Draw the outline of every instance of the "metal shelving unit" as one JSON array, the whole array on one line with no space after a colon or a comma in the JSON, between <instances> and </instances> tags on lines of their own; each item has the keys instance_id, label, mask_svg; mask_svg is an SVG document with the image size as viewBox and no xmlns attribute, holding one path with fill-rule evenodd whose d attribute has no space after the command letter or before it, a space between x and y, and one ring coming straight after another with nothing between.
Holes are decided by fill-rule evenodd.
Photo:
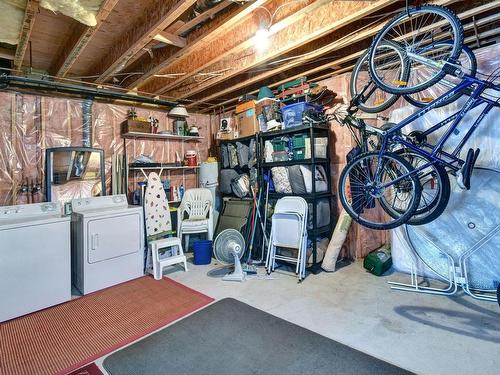
<instances>
[{"instance_id":1,"label":"metal shelving unit","mask_svg":"<svg viewBox=\"0 0 500 375\"><path fill-rule=\"evenodd\" d=\"M332 218L334 212L332 188L331 184L330 161L330 133L328 124L304 124L302 125L277 131L261 133L259 137L260 141L261 159L264 159L262 153L264 149L264 142L273 138L283 136L292 136L296 134L306 134L310 138L311 146L311 159L270 162L264 162L260 163L260 175L262 180L265 172L269 169L277 166L306 165L310 166L312 171L312 189L311 193L301 194L287 194L272 192L269 193L269 198L275 200L285 196L299 196L304 198L307 202L312 204L312 212L308 213L312 216L312 228L308 229L308 237L312 240L313 260L313 265L308 269L313 273L319 273L320 267L317 258L317 238L321 236L331 236L335 222ZM328 199L330 207L331 217L328 225L317 228L317 207L316 202L321 199ZM327 190L323 192L316 192L315 171L317 165L323 165L325 171L327 182ZM327 137L327 143L326 158L316 158L315 142L313 141L319 137Z\"/></svg>"},{"instance_id":2,"label":"metal shelving unit","mask_svg":"<svg viewBox=\"0 0 500 375\"><path fill-rule=\"evenodd\" d=\"M200 136L184 136L172 134L151 133L131 132L126 133L122 133L122 137L128 139L137 139L170 140L193 141L201 142L205 138Z\"/></svg>"},{"instance_id":3,"label":"metal shelving unit","mask_svg":"<svg viewBox=\"0 0 500 375\"><path fill-rule=\"evenodd\" d=\"M259 142L259 133L244 137L237 138L230 140L218 140L219 154L219 171L223 169L222 165L220 163L222 162L222 158L220 146L238 142L244 143L249 146L251 139L255 140L256 153L257 157L256 159L256 163L254 167L259 171L260 165L260 159L258 156L260 155ZM238 166L234 168L229 168L235 170L239 173L245 173L249 174L250 170L247 166L242 167ZM222 197L237 198L234 194L221 194Z\"/></svg>"},{"instance_id":4,"label":"metal shelving unit","mask_svg":"<svg viewBox=\"0 0 500 375\"><path fill-rule=\"evenodd\" d=\"M178 166L171 163L154 163L141 165L140 163L129 163L127 166L126 177L127 185L128 187L128 180L130 172L134 173L139 172L147 179L147 175L146 171L151 170L157 170L160 178L165 170L167 173L167 178L170 179L170 171L182 171L182 177L183 185L186 186L185 173L187 171L193 171L196 176L196 187L198 187L198 176L199 166ZM125 155L127 155L127 139L159 140L162 141L181 141L182 143L181 153L183 156L185 152L184 147L184 142L200 142L205 138L200 136L183 136L171 134L143 133L137 132L128 132L121 135L123 139L123 144ZM173 204L180 203L180 201L168 201Z\"/></svg>"},{"instance_id":5,"label":"metal shelving unit","mask_svg":"<svg viewBox=\"0 0 500 375\"><path fill-rule=\"evenodd\" d=\"M323 164L331 163L330 162L328 158L310 158L312 159L296 160L281 161L271 162L265 162L261 163L261 166L264 167L269 168L279 166L301 165Z\"/></svg>"}]
</instances>

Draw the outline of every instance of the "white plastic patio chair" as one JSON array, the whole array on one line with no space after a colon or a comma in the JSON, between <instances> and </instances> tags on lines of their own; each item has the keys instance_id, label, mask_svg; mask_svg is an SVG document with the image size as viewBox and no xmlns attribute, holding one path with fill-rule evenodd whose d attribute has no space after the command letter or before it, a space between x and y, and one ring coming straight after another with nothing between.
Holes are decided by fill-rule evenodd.
<instances>
[{"instance_id":1,"label":"white plastic patio chair","mask_svg":"<svg viewBox=\"0 0 500 375\"><path fill-rule=\"evenodd\" d=\"M161 237L167 235L172 229L170 214L168 203L160 178L154 171L148 175L148 185L146 189L144 198L146 231L148 242L148 250L146 264L148 269L151 273L151 267L153 275L156 280L162 279L163 269L168 266L181 263L187 272L187 260L182 247L182 240L178 237ZM163 249L167 250L161 251Z\"/></svg>"},{"instance_id":2,"label":"white plastic patio chair","mask_svg":"<svg viewBox=\"0 0 500 375\"><path fill-rule=\"evenodd\" d=\"M189 241L189 235L197 233L207 233L207 239L212 241L214 228L213 227L213 198L210 190L205 188L187 189L178 208L178 226L177 231L178 237L182 239L182 236L185 235L185 248L188 249Z\"/></svg>"},{"instance_id":3,"label":"white plastic patio chair","mask_svg":"<svg viewBox=\"0 0 500 375\"><path fill-rule=\"evenodd\" d=\"M307 246L307 220L308 206L306 201L300 197L284 197L277 201L272 218L272 225L266 261L266 268L269 273L274 271L276 260L281 260L296 264L296 273L300 281L305 277L305 273ZM297 258L281 255L276 253L276 247L280 247L297 249Z\"/></svg>"}]
</instances>

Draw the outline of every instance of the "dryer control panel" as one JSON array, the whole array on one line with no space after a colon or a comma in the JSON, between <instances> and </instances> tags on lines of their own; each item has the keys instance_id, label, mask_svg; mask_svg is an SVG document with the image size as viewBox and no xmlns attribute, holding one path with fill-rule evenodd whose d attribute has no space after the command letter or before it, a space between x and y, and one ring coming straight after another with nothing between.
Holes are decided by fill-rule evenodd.
<instances>
[{"instance_id":1,"label":"dryer control panel","mask_svg":"<svg viewBox=\"0 0 500 375\"><path fill-rule=\"evenodd\" d=\"M98 209L120 208L124 208L128 207L127 199L125 194L118 195L114 195L97 197L73 199L71 202L73 212L83 212L94 211Z\"/></svg>"}]
</instances>

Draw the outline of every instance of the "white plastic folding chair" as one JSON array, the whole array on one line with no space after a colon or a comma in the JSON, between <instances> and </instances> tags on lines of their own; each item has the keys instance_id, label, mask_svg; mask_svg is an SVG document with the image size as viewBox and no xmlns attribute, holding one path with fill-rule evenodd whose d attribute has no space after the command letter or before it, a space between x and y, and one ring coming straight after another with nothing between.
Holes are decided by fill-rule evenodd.
<instances>
[{"instance_id":1,"label":"white plastic folding chair","mask_svg":"<svg viewBox=\"0 0 500 375\"><path fill-rule=\"evenodd\" d=\"M189 235L196 233L207 233L207 239L212 241L213 235L213 198L210 190L205 188L197 188L193 189L188 189L185 193L178 209L178 216L177 231L178 237L182 239L182 236L185 235L185 248L187 252L189 242Z\"/></svg>"},{"instance_id":2,"label":"white plastic folding chair","mask_svg":"<svg viewBox=\"0 0 500 375\"><path fill-rule=\"evenodd\" d=\"M296 264L296 273L300 281L305 277L305 273L307 246L307 220L308 206L306 201L300 197L285 197L278 200L275 206L273 215L271 219L272 225L266 261L266 268L268 273L273 272L276 264L276 260L282 260L287 262ZM276 249L278 247L297 249L297 257L293 257L277 254Z\"/></svg>"}]
</instances>

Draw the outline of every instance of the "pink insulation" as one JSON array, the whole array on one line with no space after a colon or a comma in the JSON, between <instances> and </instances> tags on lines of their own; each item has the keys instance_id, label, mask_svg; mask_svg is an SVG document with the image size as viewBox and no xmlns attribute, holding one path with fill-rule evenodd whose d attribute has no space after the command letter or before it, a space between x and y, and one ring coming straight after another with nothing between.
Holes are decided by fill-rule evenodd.
<instances>
[{"instance_id":1,"label":"pink insulation","mask_svg":"<svg viewBox=\"0 0 500 375\"><path fill-rule=\"evenodd\" d=\"M82 100L31 95L9 92L0 92L0 205L7 205L24 203L24 196L19 192L23 185L43 184L44 180L44 157L46 148L55 147L83 146L83 125ZM200 162L206 160L210 143L210 115L193 114L188 120L188 124L197 126L201 136L206 137L203 142L184 142L169 140L145 140L127 139L125 143L121 135L121 124L126 118L129 106L103 103L94 101L92 109L92 134L91 147L104 149L107 194L110 194L111 172L111 158L113 153L123 155L125 144L129 163L141 154L151 156L155 161L164 163L175 162L175 151L183 158L183 151L197 150ZM172 120L168 118L166 111L152 110L145 108L136 108L137 115L143 117L153 116L159 119L159 131L172 129ZM140 172L131 172L129 178L129 192L135 188L137 182L145 180ZM186 170L185 175L186 188L195 187L197 183L195 173ZM183 182L182 172L171 171L172 185L179 185Z\"/></svg>"}]
</instances>

